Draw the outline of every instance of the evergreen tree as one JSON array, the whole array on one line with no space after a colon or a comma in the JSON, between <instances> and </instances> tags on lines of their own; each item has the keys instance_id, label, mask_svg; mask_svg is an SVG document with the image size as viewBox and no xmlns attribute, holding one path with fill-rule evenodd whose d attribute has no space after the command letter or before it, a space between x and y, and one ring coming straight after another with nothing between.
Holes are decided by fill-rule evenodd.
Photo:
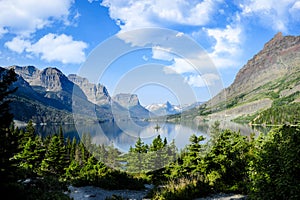
<instances>
[{"instance_id":1,"label":"evergreen tree","mask_svg":"<svg viewBox=\"0 0 300 200\"><path fill-rule=\"evenodd\" d=\"M217 137L215 143L210 150L204 158L205 171L211 183L219 190L226 192L245 192L247 184L249 184L249 181L247 173L249 150L250 146L246 136L241 136L240 132L236 132L229 130L225 130L220 133L218 139Z\"/></svg>"},{"instance_id":2,"label":"evergreen tree","mask_svg":"<svg viewBox=\"0 0 300 200\"><path fill-rule=\"evenodd\" d=\"M7 183L7 181L16 175L14 173L16 169L14 161L11 159L14 155L14 154L18 152L18 133L10 129L10 126L13 122L13 115L9 112L10 108L9 105L10 101L8 99L9 95L16 91L16 89L11 89L12 83L17 80L16 75L13 69L7 70L3 68L0 68L0 178L0 185L3 183Z\"/></svg>"},{"instance_id":3,"label":"evergreen tree","mask_svg":"<svg viewBox=\"0 0 300 200\"><path fill-rule=\"evenodd\" d=\"M147 151L148 151L147 147L141 139L140 137L139 137L135 144L135 148L131 147L130 146L129 152L127 156L127 170L134 173L139 173L146 170L146 165L145 160Z\"/></svg>"},{"instance_id":4,"label":"evergreen tree","mask_svg":"<svg viewBox=\"0 0 300 200\"><path fill-rule=\"evenodd\" d=\"M200 142L204 141L204 137L202 136L197 137L194 133L190 138L190 143L187 147L187 153L183 158L183 164L184 172L187 173L194 173L197 169L201 167L198 166L201 162L203 154L202 156L201 152L203 151L203 146Z\"/></svg>"},{"instance_id":5,"label":"evergreen tree","mask_svg":"<svg viewBox=\"0 0 300 200\"><path fill-rule=\"evenodd\" d=\"M40 136L36 136L34 139L30 138L28 140L24 146L22 151L18 153L15 157L15 158L18 162L20 167L25 170L27 175L30 176L34 174L32 173L38 173L39 167L40 166L43 159L45 153L45 149L43 146Z\"/></svg>"},{"instance_id":6,"label":"evergreen tree","mask_svg":"<svg viewBox=\"0 0 300 200\"><path fill-rule=\"evenodd\" d=\"M259 137L255 140L256 146L254 154L255 158L250 164L251 185L250 190L250 197L253 199L289 199L293 200L300 199L300 128L298 127L285 125L272 130L266 135L262 137Z\"/></svg>"},{"instance_id":7,"label":"evergreen tree","mask_svg":"<svg viewBox=\"0 0 300 200\"><path fill-rule=\"evenodd\" d=\"M147 169L151 171L155 170L160 169L166 165L167 163L167 149L166 145L161 138L159 134L152 142L149 148L149 150L147 156Z\"/></svg>"},{"instance_id":8,"label":"evergreen tree","mask_svg":"<svg viewBox=\"0 0 300 200\"><path fill-rule=\"evenodd\" d=\"M22 151L24 147L30 138L33 141L35 137L35 130L32 120L30 120L26 126L25 128L25 132L22 130L19 135L20 150Z\"/></svg>"},{"instance_id":9,"label":"evergreen tree","mask_svg":"<svg viewBox=\"0 0 300 200\"><path fill-rule=\"evenodd\" d=\"M9 109L10 111L9 103L12 101L8 100L9 95L13 93L17 90L17 88L11 89L11 85L17 80L17 76L14 71L13 69L7 70L3 68L0 68L0 122L1 120L0 129L3 130L9 128L13 120L13 116L10 112Z\"/></svg>"},{"instance_id":10,"label":"evergreen tree","mask_svg":"<svg viewBox=\"0 0 300 200\"><path fill-rule=\"evenodd\" d=\"M115 149L113 144L107 147L107 155L105 163L106 164L110 167L116 169L120 167L120 163L119 163L118 159L121 153L116 147Z\"/></svg>"},{"instance_id":11,"label":"evergreen tree","mask_svg":"<svg viewBox=\"0 0 300 200\"><path fill-rule=\"evenodd\" d=\"M63 175L67 166L66 153L64 144L63 146L62 146L60 137L57 135L53 135L52 137L46 153L41 165L41 170L43 174L50 174L59 176Z\"/></svg>"}]
</instances>

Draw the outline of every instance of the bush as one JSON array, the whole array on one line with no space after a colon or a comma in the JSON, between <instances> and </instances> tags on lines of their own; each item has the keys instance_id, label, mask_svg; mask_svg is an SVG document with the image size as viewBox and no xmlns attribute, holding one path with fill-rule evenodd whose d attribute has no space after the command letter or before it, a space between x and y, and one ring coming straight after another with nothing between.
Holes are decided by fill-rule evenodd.
<instances>
[{"instance_id":1,"label":"bush","mask_svg":"<svg viewBox=\"0 0 300 200\"><path fill-rule=\"evenodd\" d=\"M206 196L211 193L211 190L209 185L203 181L199 179L195 178L181 178L177 180L171 180L164 186L160 188L157 188L153 195L152 199L157 200L166 200L164 199L173 200L189 200L193 198Z\"/></svg>"},{"instance_id":2,"label":"bush","mask_svg":"<svg viewBox=\"0 0 300 200\"><path fill-rule=\"evenodd\" d=\"M269 132L267 136L259 143L255 153L256 155L250 173L251 179L252 179L250 191L250 197L253 199L300 199L300 131L299 127L294 127L285 125Z\"/></svg>"}]
</instances>

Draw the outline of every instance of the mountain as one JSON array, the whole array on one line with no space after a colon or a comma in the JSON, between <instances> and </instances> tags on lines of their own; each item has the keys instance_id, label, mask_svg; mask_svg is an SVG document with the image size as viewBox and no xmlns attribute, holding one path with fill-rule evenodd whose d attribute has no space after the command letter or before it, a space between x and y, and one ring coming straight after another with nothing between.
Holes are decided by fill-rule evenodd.
<instances>
[{"instance_id":1,"label":"mountain","mask_svg":"<svg viewBox=\"0 0 300 200\"><path fill-rule=\"evenodd\" d=\"M27 121L31 119L38 123L43 123L47 121L51 121L56 122L61 121L63 118L65 122L72 123L72 118L71 113L65 107L61 102L54 99L50 99L45 97L37 92L31 87L29 83L24 80L21 76L17 75L17 81L12 84L11 88L18 88L16 92L12 94L9 98L11 101L10 105L11 111L14 115L15 120L23 121ZM5 73L6 68L0 68L0 74Z\"/></svg>"},{"instance_id":2,"label":"mountain","mask_svg":"<svg viewBox=\"0 0 300 200\"><path fill-rule=\"evenodd\" d=\"M11 108L16 120L27 121L31 119L36 123L73 123L73 119L75 116L76 120L85 121L112 120L112 115L109 109L96 106L88 100L83 91L75 84L71 81L58 69L49 67L42 70L40 70L33 66L27 66L23 67L17 66L11 66L14 70L18 76L18 81L13 85L18 88L16 93L12 95L12 99Z\"/></svg>"},{"instance_id":3,"label":"mountain","mask_svg":"<svg viewBox=\"0 0 300 200\"><path fill-rule=\"evenodd\" d=\"M263 49L259 52L245 64L237 74L233 83L227 88L223 90L217 95L210 100L201 105L199 108L189 110L182 115L185 119L196 119L196 121L209 120L246 120L250 121L260 116L262 112L269 109L273 110L281 105L293 105L300 102L300 36L283 36L282 33L278 33L268 42L264 45Z\"/></svg>"},{"instance_id":4,"label":"mountain","mask_svg":"<svg viewBox=\"0 0 300 200\"><path fill-rule=\"evenodd\" d=\"M100 84L94 84L89 82L86 78L73 74L68 75L68 77L56 68L49 67L41 70L33 66L11 66L7 69L13 68L17 75L17 81L12 85L19 88L10 98L12 99L11 108L16 120L28 122L31 118L36 123L73 123L75 121L85 122L92 121L103 121L117 119L125 120L131 117L137 120L141 118L149 117L149 111L140 105L137 95L123 94L117 95L114 101L110 96L105 86ZM7 68L1 68L0 73L4 72Z\"/></svg>"},{"instance_id":5,"label":"mountain","mask_svg":"<svg viewBox=\"0 0 300 200\"><path fill-rule=\"evenodd\" d=\"M113 107L115 111L116 113L116 111L120 114L122 113L123 116L127 116L127 117L136 119L141 118L148 118L150 117L150 113L149 110L148 110L140 104L138 97L136 94L121 93L116 95L112 98L114 103L115 103ZM126 108L126 111L122 111L117 109L118 105L123 106L121 107Z\"/></svg>"},{"instance_id":6,"label":"mountain","mask_svg":"<svg viewBox=\"0 0 300 200\"><path fill-rule=\"evenodd\" d=\"M100 84L94 84L89 82L87 78L84 78L79 76L75 74L70 74L69 76L68 74L68 79L72 82L79 86L82 90L90 102L91 102L97 105L101 105L110 104L111 100L111 98L105 86Z\"/></svg>"},{"instance_id":7,"label":"mountain","mask_svg":"<svg viewBox=\"0 0 300 200\"><path fill-rule=\"evenodd\" d=\"M123 120L127 118L131 117L135 119L144 118L149 118L149 111L140 105L139 100L137 95L133 94L118 94L112 98L109 94L105 86L101 84L96 84L90 83L88 79L79 76L75 74L68 75L68 79L80 87L81 89L87 97L89 101L101 107L105 107L111 110L112 114L113 114L115 119L121 119ZM130 115L127 114L130 113Z\"/></svg>"},{"instance_id":8,"label":"mountain","mask_svg":"<svg viewBox=\"0 0 300 200\"><path fill-rule=\"evenodd\" d=\"M172 105L168 100L166 103L162 104L152 104L145 107L147 109L154 114L158 116L163 116L177 114L181 112L181 108L178 106Z\"/></svg>"}]
</instances>

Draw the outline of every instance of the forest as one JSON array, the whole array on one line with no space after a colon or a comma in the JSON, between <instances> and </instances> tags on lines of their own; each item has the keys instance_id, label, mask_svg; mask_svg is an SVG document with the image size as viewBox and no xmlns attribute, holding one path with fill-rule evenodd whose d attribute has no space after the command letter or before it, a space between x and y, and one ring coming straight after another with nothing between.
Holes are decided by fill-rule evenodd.
<instances>
[{"instance_id":1,"label":"forest","mask_svg":"<svg viewBox=\"0 0 300 200\"><path fill-rule=\"evenodd\" d=\"M192 199L220 192L245 194L250 199L300 199L300 128L296 125L282 125L275 128L266 134L244 136L239 132L228 130L221 130L218 122L213 124L210 142L204 142L205 138L201 136L191 135L189 144L181 151L177 150L174 142L169 143L158 135L151 144L147 146L140 137L125 155L112 146L107 146L93 144L88 133L82 136L80 142L73 138L65 138L61 128L59 132L43 138L35 132L33 123L29 122L25 129L20 129L13 124L13 117L9 111L7 96L15 91L10 86L15 80L15 74L11 70L1 78L0 91L0 118L1 122L0 133L0 185L1 195L8 196L12 199L69 199L68 195L64 193L70 185L78 186L91 185L107 189L143 189L144 184L153 184L154 188L149 192L146 198L158 200L167 199ZM110 199L122 199L122 197L111 197Z\"/></svg>"}]
</instances>

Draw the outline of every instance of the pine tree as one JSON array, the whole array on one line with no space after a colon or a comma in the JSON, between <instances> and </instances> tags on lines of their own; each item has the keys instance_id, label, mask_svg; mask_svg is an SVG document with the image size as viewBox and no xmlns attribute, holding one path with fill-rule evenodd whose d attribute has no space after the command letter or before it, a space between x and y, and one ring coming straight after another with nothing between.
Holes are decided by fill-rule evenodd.
<instances>
[{"instance_id":1,"label":"pine tree","mask_svg":"<svg viewBox=\"0 0 300 200\"><path fill-rule=\"evenodd\" d=\"M65 146L61 144L61 138L57 135L53 135L51 139L50 143L47 149L44 160L42 162L41 166L41 170L43 174L50 174L59 176L63 175L67 166L67 164Z\"/></svg>"},{"instance_id":2,"label":"pine tree","mask_svg":"<svg viewBox=\"0 0 300 200\"><path fill-rule=\"evenodd\" d=\"M43 159L45 153L45 149L43 146L40 136L36 136L34 139L30 138L28 140L24 146L22 151L15 155L15 158L18 162L20 167L24 169L28 175L29 176L34 175L31 173L38 173L39 167L40 166Z\"/></svg>"},{"instance_id":3,"label":"pine tree","mask_svg":"<svg viewBox=\"0 0 300 200\"><path fill-rule=\"evenodd\" d=\"M13 178L16 167L14 162L11 158L18 152L18 133L10 129L10 126L13 122L13 115L9 112L10 108L9 105L10 101L8 99L9 95L16 91L16 88L14 89L11 88L12 83L17 80L16 75L13 69L7 70L3 68L0 68L0 178L0 186L2 183L6 184L9 179Z\"/></svg>"},{"instance_id":4,"label":"pine tree","mask_svg":"<svg viewBox=\"0 0 300 200\"><path fill-rule=\"evenodd\" d=\"M134 173L139 173L146 170L146 161L145 163L146 154L148 150L148 148L141 139L140 137L139 137L135 144L135 148L131 147L127 156L127 170Z\"/></svg>"},{"instance_id":5,"label":"pine tree","mask_svg":"<svg viewBox=\"0 0 300 200\"><path fill-rule=\"evenodd\" d=\"M152 142L152 143L149 148L148 154L147 155L148 159L147 162L148 160L147 166L148 164L148 170L152 171L155 170L159 169L165 166L166 165L167 151L166 145L161 138L159 134Z\"/></svg>"},{"instance_id":6,"label":"pine tree","mask_svg":"<svg viewBox=\"0 0 300 200\"><path fill-rule=\"evenodd\" d=\"M22 151L25 145L29 139L34 140L35 136L35 130L32 120L30 120L26 126L25 129L25 133L22 129L22 133L21 131L19 135L20 151L21 149Z\"/></svg>"}]
</instances>

